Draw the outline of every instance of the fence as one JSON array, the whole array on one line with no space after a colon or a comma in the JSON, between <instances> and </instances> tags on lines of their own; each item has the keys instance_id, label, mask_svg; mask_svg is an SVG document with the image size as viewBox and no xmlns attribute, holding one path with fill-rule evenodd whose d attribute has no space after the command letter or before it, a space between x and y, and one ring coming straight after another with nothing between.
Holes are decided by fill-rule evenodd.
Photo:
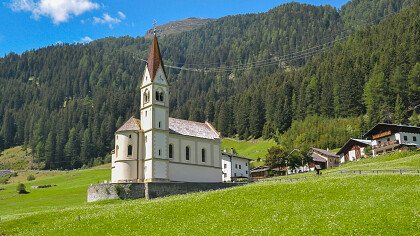
<instances>
[{"instance_id":1,"label":"fence","mask_svg":"<svg viewBox=\"0 0 420 236\"><path fill-rule=\"evenodd\" d=\"M391 174L398 174L402 175L405 174L416 175L420 175L420 169L376 169L374 170L343 170L329 171L321 174L320 176L326 175L337 174L347 174L352 175L350 174L360 175L364 175ZM312 179L316 177L314 171L314 175L296 178L275 178L277 177L262 179L253 179L250 181L255 182L273 181L278 182L295 182L305 180Z\"/></svg>"}]
</instances>

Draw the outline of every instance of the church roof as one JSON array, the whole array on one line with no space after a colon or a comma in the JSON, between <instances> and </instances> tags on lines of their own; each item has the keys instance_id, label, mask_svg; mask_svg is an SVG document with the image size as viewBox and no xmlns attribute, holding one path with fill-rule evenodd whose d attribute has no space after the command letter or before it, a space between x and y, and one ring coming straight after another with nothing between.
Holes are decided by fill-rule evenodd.
<instances>
[{"instance_id":1,"label":"church roof","mask_svg":"<svg viewBox=\"0 0 420 236\"><path fill-rule=\"evenodd\" d=\"M207 139L218 139L219 135L215 129L208 123L204 123L185 120L173 118L169 118L169 131L170 133L182 135L195 137Z\"/></svg>"},{"instance_id":2,"label":"church roof","mask_svg":"<svg viewBox=\"0 0 420 236\"><path fill-rule=\"evenodd\" d=\"M149 49L149 52L147 65L151 78L152 82L155 79L156 73L160 65L162 66L162 69L166 77L166 73L164 69L164 65L162 59L162 57L160 51L158 42L157 37L158 36L154 35L153 41Z\"/></svg>"},{"instance_id":3,"label":"church roof","mask_svg":"<svg viewBox=\"0 0 420 236\"><path fill-rule=\"evenodd\" d=\"M140 120L133 117L131 117L128 121L121 126L116 132L129 131L140 131L141 129L141 124Z\"/></svg>"},{"instance_id":4,"label":"church roof","mask_svg":"<svg viewBox=\"0 0 420 236\"><path fill-rule=\"evenodd\" d=\"M216 139L220 138L218 133L212 126L211 124L185 120L173 118L169 118L169 132L173 134L183 135L188 136L201 138L208 139ZM138 118L131 117L128 121L121 126L116 132L131 131L141 131L141 122Z\"/></svg>"}]
</instances>

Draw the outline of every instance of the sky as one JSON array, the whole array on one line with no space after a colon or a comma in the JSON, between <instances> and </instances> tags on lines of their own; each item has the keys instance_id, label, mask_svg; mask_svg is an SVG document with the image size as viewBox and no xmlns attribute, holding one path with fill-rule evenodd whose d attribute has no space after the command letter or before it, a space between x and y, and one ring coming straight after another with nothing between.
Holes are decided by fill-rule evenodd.
<instances>
[{"instance_id":1,"label":"sky","mask_svg":"<svg viewBox=\"0 0 420 236\"><path fill-rule=\"evenodd\" d=\"M265 12L277 6L292 1L290 0L158 0L141 0L0 0L0 57L11 52L21 53L27 50L35 49L59 43L87 43L93 40L111 36L143 36L147 30L151 28L154 20L160 25L176 20L184 19L189 17L208 18L218 18L229 15ZM316 5L330 5L339 8L349 0L296 0L298 2Z\"/></svg>"}]
</instances>

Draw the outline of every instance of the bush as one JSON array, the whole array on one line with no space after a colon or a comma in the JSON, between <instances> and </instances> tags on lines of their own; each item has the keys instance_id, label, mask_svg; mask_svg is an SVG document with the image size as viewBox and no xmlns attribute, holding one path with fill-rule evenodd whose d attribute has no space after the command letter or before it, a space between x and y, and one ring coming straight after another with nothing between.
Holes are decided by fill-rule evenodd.
<instances>
[{"instance_id":1,"label":"bush","mask_svg":"<svg viewBox=\"0 0 420 236\"><path fill-rule=\"evenodd\" d=\"M31 181L35 180L35 176L31 174L27 176L27 180L30 181Z\"/></svg>"},{"instance_id":2,"label":"bush","mask_svg":"<svg viewBox=\"0 0 420 236\"><path fill-rule=\"evenodd\" d=\"M30 193L26 191L26 187L23 183L19 183L17 187L17 192L20 194L25 194Z\"/></svg>"}]
</instances>

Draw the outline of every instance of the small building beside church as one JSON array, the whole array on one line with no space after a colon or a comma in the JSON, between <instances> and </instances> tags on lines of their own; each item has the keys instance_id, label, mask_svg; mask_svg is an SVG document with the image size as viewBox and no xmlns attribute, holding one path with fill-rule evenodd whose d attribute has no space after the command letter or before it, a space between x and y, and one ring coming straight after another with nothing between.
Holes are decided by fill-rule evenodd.
<instances>
[{"instance_id":1,"label":"small building beside church","mask_svg":"<svg viewBox=\"0 0 420 236\"><path fill-rule=\"evenodd\" d=\"M229 182L241 179L248 180L250 175L250 163L251 159L237 155L237 154L225 152L222 152L222 178L223 182Z\"/></svg>"},{"instance_id":2,"label":"small building beside church","mask_svg":"<svg viewBox=\"0 0 420 236\"><path fill-rule=\"evenodd\" d=\"M172 118L169 117L169 86L156 35L149 50L148 60L141 81L140 91L141 95L140 112L140 119L132 117L115 132L115 148L112 157L112 183L168 182L222 182L221 153L221 141L219 133L211 124Z\"/></svg>"}]
</instances>

